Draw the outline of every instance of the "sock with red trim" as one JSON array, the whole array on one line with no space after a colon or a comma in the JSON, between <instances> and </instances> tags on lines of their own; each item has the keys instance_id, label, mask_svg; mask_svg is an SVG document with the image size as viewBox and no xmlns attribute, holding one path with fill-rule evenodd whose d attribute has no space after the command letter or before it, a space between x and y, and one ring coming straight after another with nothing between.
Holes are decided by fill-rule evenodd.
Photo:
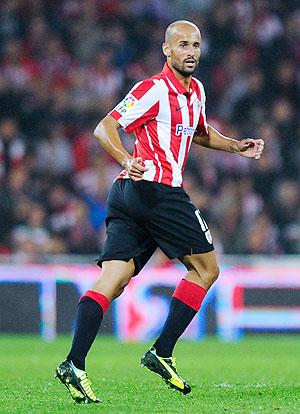
<instances>
[{"instance_id":1,"label":"sock with red trim","mask_svg":"<svg viewBox=\"0 0 300 414\"><path fill-rule=\"evenodd\" d=\"M109 300L103 294L90 290L88 290L80 299L78 305L76 322L74 335L71 349L67 357L67 361L72 361L76 368L83 370L85 370L85 359L90 348L96 337L104 315L109 305Z\"/></svg>"},{"instance_id":2,"label":"sock with red trim","mask_svg":"<svg viewBox=\"0 0 300 414\"><path fill-rule=\"evenodd\" d=\"M174 291L170 306L169 314L159 337L156 341L153 346L156 350L157 355L164 358L171 357L176 343L179 338L188 326L200 308L207 291L200 286L187 280L183 279Z\"/></svg>"}]
</instances>

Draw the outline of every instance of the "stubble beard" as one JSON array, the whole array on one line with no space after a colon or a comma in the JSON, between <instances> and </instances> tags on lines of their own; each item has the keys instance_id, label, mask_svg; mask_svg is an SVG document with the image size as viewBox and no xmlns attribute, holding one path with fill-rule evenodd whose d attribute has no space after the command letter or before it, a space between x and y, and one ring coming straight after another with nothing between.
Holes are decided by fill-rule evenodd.
<instances>
[{"instance_id":1,"label":"stubble beard","mask_svg":"<svg viewBox=\"0 0 300 414\"><path fill-rule=\"evenodd\" d=\"M197 67L199 62L196 62L195 68L193 69L188 70L184 69L184 62L180 67L176 62L172 62L172 65L174 69L184 77L187 78L191 76L192 76L195 71Z\"/></svg>"}]
</instances>

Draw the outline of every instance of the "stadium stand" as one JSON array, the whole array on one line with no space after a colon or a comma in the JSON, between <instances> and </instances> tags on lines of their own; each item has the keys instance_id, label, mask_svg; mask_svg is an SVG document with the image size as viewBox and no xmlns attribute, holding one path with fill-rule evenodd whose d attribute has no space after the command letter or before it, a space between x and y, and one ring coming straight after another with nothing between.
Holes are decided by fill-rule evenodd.
<instances>
[{"instance_id":1,"label":"stadium stand","mask_svg":"<svg viewBox=\"0 0 300 414\"><path fill-rule=\"evenodd\" d=\"M257 0L214 1L158 0L145 1L77 0L2 0L0 6L0 250L3 257L12 253L22 261L33 261L43 254L97 254L103 243L107 193L114 178L120 169L103 151L92 134L97 123L136 82L161 70L163 58L160 48L165 28L173 20L184 18L196 22L203 32L202 57L196 76L206 85L208 121L224 133L234 137L259 137L265 139L265 154L256 162L232 155L197 147L192 149L185 177L185 188L210 223L217 250L222 253L237 254L300 254L300 126L299 119L300 97L300 9L298 0L275 1ZM123 134L124 142L128 149L132 149L132 138Z\"/></svg>"}]
</instances>

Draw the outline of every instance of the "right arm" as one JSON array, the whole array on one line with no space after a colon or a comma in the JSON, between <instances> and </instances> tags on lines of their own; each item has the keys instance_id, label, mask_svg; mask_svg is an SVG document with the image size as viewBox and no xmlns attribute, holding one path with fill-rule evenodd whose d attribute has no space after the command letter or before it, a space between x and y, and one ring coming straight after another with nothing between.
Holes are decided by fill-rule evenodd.
<instances>
[{"instance_id":1,"label":"right arm","mask_svg":"<svg viewBox=\"0 0 300 414\"><path fill-rule=\"evenodd\" d=\"M140 181L143 177L143 173L149 169L144 166L141 157L133 158L126 150L122 144L118 130L121 126L128 134L157 115L158 109L159 94L157 92L157 88L153 80L149 79L137 83L125 97L96 127L94 134L103 148L124 167L130 178L135 181Z\"/></svg>"},{"instance_id":2,"label":"right arm","mask_svg":"<svg viewBox=\"0 0 300 414\"><path fill-rule=\"evenodd\" d=\"M122 144L118 130L120 129L120 125L111 115L107 115L97 126L94 132L95 137L97 138L101 146L127 171L131 179L135 181L139 181L142 180L143 173L148 169L143 166L141 157L133 158L126 150Z\"/></svg>"}]
</instances>

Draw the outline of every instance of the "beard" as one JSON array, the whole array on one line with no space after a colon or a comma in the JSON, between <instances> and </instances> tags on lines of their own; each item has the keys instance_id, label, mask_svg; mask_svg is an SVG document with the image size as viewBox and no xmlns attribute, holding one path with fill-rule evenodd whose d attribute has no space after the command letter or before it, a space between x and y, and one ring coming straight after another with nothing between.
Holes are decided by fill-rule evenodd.
<instances>
[{"instance_id":1,"label":"beard","mask_svg":"<svg viewBox=\"0 0 300 414\"><path fill-rule=\"evenodd\" d=\"M184 77L186 78L192 76L195 71L198 65L199 61L195 61L195 67L190 69L185 67L185 62L184 60L182 64L178 64L178 62L174 61L171 62L174 69L178 72Z\"/></svg>"}]
</instances>

